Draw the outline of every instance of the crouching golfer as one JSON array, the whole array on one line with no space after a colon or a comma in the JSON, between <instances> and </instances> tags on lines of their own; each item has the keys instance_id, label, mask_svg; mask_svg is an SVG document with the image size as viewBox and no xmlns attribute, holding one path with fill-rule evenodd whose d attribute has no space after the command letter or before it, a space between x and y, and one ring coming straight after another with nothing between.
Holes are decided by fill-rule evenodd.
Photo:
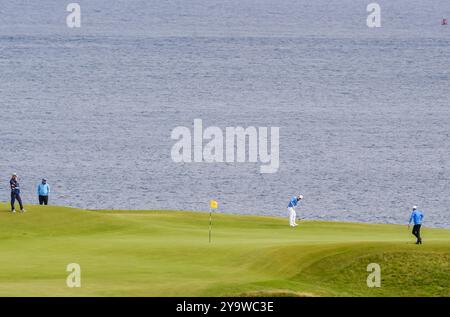
<instances>
[{"instance_id":1,"label":"crouching golfer","mask_svg":"<svg viewBox=\"0 0 450 317\"><path fill-rule=\"evenodd\" d=\"M20 195L20 187L16 173L14 173L10 181L11 195L11 209L12 213L15 213L15 201L17 200L20 206L21 213L25 212Z\"/></svg>"},{"instance_id":2,"label":"crouching golfer","mask_svg":"<svg viewBox=\"0 0 450 317\"><path fill-rule=\"evenodd\" d=\"M422 244L422 240L420 235L420 231L424 215L421 211L417 209L417 206L414 206L409 220L408 228L410 228L410 225L412 221L414 224L413 228L412 233L417 239L416 245L417 244Z\"/></svg>"},{"instance_id":3,"label":"crouching golfer","mask_svg":"<svg viewBox=\"0 0 450 317\"><path fill-rule=\"evenodd\" d=\"M290 224L291 227L295 227L299 225L296 222L296 213L295 208L297 205L299 201L303 199L303 197L304 196L300 195L296 197L294 197L293 196L288 205L289 218Z\"/></svg>"},{"instance_id":4,"label":"crouching golfer","mask_svg":"<svg viewBox=\"0 0 450 317\"><path fill-rule=\"evenodd\" d=\"M44 178L40 184L38 184L37 189L37 193L39 200L39 204L42 205L48 205L49 194L50 192L50 187L45 178Z\"/></svg>"}]
</instances>

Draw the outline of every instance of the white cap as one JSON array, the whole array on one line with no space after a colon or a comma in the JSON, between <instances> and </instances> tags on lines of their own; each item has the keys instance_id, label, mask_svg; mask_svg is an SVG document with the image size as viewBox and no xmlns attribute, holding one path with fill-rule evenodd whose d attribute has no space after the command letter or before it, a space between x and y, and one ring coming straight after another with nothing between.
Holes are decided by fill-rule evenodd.
<instances>
[{"instance_id":1,"label":"white cap","mask_svg":"<svg viewBox=\"0 0 450 317\"><path fill-rule=\"evenodd\" d=\"M12 176L17 176L17 173L13 173Z\"/></svg>"},{"instance_id":2,"label":"white cap","mask_svg":"<svg viewBox=\"0 0 450 317\"><path fill-rule=\"evenodd\" d=\"M412 209L415 210L417 209L417 206L413 206Z\"/></svg>"},{"instance_id":3,"label":"white cap","mask_svg":"<svg viewBox=\"0 0 450 317\"><path fill-rule=\"evenodd\" d=\"M299 199L303 199L303 195L299 195L298 197Z\"/></svg>"}]
</instances>

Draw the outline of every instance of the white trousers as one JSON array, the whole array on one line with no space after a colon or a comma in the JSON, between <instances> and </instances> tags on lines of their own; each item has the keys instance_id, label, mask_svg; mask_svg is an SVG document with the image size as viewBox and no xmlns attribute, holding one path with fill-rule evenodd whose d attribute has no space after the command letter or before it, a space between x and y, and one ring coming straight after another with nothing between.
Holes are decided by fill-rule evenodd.
<instances>
[{"instance_id":1,"label":"white trousers","mask_svg":"<svg viewBox=\"0 0 450 317\"><path fill-rule=\"evenodd\" d=\"M290 207L288 207L289 214L289 218L290 226L295 226L296 224L296 212L294 208Z\"/></svg>"}]
</instances>

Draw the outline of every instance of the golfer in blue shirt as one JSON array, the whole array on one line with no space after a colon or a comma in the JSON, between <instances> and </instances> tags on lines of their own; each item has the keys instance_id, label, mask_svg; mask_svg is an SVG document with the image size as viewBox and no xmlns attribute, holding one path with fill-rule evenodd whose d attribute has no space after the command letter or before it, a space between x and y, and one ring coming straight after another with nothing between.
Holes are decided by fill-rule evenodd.
<instances>
[{"instance_id":1,"label":"golfer in blue shirt","mask_svg":"<svg viewBox=\"0 0 450 317\"><path fill-rule=\"evenodd\" d=\"M293 227L299 226L298 225L296 222L296 213L295 208L297 205L299 201L303 199L303 197L304 196L300 195L296 197L292 197L288 205L289 218L290 226Z\"/></svg>"},{"instance_id":2,"label":"golfer in blue shirt","mask_svg":"<svg viewBox=\"0 0 450 317\"><path fill-rule=\"evenodd\" d=\"M413 227L412 233L417 239L416 245L417 244L422 244L422 240L420 235L420 231L422 223L424 216L423 212L417 209L417 206L413 206L412 212L409 220L408 229L413 221L414 226Z\"/></svg>"}]
</instances>

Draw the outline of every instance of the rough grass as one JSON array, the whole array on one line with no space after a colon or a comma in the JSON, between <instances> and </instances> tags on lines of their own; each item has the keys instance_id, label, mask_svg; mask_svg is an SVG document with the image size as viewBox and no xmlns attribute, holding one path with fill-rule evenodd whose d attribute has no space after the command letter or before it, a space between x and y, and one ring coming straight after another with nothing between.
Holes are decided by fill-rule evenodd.
<instances>
[{"instance_id":1,"label":"rough grass","mask_svg":"<svg viewBox=\"0 0 450 317\"><path fill-rule=\"evenodd\" d=\"M450 296L450 230L423 228L424 244L417 246L406 226L361 224L355 223L304 222L294 230L287 225L287 219L215 214L213 222L213 243L208 243L208 214L197 212L161 211L91 211L60 207L27 206L27 214L9 214L7 204L0 204L0 296ZM80 263L82 272L82 288L73 289L66 287L66 266L70 263ZM381 288L367 288L367 265L374 262L381 265Z\"/></svg>"}]
</instances>

